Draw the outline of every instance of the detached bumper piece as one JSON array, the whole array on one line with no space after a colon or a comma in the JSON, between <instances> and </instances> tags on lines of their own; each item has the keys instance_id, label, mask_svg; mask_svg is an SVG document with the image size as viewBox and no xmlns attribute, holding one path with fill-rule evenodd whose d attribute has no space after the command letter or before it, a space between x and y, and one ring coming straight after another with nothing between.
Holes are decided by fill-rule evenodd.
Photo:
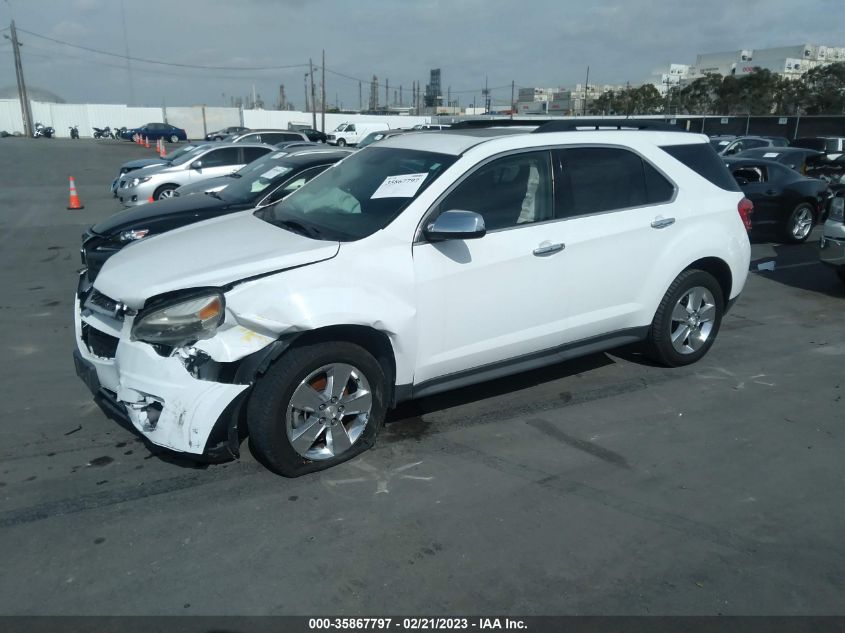
<instances>
[{"instance_id":1,"label":"detached bumper piece","mask_svg":"<svg viewBox=\"0 0 845 633\"><path fill-rule=\"evenodd\" d=\"M836 267L845 266L845 240L822 236L819 243L820 249L820 261L825 264Z\"/></svg>"}]
</instances>

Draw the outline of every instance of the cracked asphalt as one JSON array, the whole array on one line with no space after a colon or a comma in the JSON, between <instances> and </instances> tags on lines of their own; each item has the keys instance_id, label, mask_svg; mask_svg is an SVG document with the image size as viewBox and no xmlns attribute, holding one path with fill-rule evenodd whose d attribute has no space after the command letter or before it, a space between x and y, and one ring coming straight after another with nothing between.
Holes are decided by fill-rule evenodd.
<instances>
[{"instance_id":1,"label":"cracked asphalt","mask_svg":"<svg viewBox=\"0 0 845 633\"><path fill-rule=\"evenodd\" d=\"M818 263L815 239L801 247L755 242L750 280L708 356L695 366L672 370L650 365L628 348L405 404L392 414L375 450L330 471L289 480L272 475L254 460L245 444L241 461L200 467L163 452L154 454L131 433L105 418L73 371L72 305L81 230L117 209L107 189L120 163L152 152L117 141L0 139L0 420L0 614L141 615L342 614L712 614L753 615L842 614L845 594L845 439L842 389L845 364L845 286ZM74 175L85 210L67 211L67 176ZM776 269L757 272L758 264L772 261Z\"/></svg>"}]
</instances>

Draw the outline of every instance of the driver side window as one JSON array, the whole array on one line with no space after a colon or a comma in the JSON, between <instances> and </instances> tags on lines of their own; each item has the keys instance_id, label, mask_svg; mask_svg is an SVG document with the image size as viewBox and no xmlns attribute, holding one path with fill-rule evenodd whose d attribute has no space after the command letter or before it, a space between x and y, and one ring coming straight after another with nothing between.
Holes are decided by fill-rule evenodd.
<instances>
[{"instance_id":1,"label":"driver side window","mask_svg":"<svg viewBox=\"0 0 845 633\"><path fill-rule=\"evenodd\" d=\"M478 212L484 219L487 231L516 227L520 225L553 219L553 211L550 156L548 150L516 154L495 160L475 171L444 199L440 206L440 211L457 209Z\"/></svg>"}]
</instances>

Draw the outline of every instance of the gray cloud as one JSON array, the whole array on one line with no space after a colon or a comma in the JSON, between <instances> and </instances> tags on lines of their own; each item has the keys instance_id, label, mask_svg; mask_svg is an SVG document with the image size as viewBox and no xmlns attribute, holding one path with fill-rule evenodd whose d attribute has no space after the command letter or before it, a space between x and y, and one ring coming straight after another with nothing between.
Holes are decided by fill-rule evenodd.
<instances>
[{"instance_id":1,"label":"gray cloud","mask_svg":"<svg viewBox=\"0 0 845 633\"><path fill-rule=\"evenodd\" d=\"M407 100L412 80L426 84L430 67L442 68L444 91L449 85L465 105L482 89L486 75L496 98L509 99L511 79L521 86L570 85L582 81L588 64L591 68L591 80L600 83L641 83L657 68L670 62L693 63L698 52L787 45L808 42L845 46L839 23L840 0L763 0L692 2L688 0L644 0L636 3L613 0L594 0L591 4L543 0L528 3L509 0L357 0L353 3L328 0L182 0L124 0L129 31L128 44L132 56L191 64L230 66L303 65L311 56L317 64L324 46L329 69L366 80L374 74L396 88L403 85ZM274 102L279 83L285 83L289 98L302 105L304 68L278 71L200 71L133 63L132 74L136 102L147 104L221 104L231 96L245 96L254 84L267 101ZM62 46L22 33L25 69L29 83L52 90L69 101L125 102L130 91L125 61ZM0 29L13 15L20 28L93 48L124 53L119 1L11 0L0 4ZM328 73L327 98L355 108L358 103L358 82ZM15 84L9 46L0 47L0 86Z\"/></svg>"}]
</instances>

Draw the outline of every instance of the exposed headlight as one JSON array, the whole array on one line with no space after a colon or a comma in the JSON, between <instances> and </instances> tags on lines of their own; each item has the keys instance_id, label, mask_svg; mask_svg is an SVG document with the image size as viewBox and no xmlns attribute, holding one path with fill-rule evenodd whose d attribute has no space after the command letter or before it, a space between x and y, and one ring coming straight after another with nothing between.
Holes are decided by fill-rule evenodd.
<instances>
[{"instance_id":1,"label":"exposed headlight","mask_svg":"<svg viewBox=\"0 0 845 633\"><path fill-rule=\"evenodd\" d=\"M145 237L149 234L149 229L135 229L131 230L126 230L121 232L118 237L118 241L125 243L141 239Z\"/></svg>"},{"instance_id":2,"label":"exposed headlight","mask_svg":"<svg viewBox=\"0 0 845 633\"><path fill-rule=\"evenodd\" d=\"M837 196L831 199L829 219L834 221L845 222L845 197Z\"/></svg>"},{"instance_id":3,"label":"exposed headlight","mask_svg":"<svg viewBox=\"0 0 845 633\"><path fill-rule=\"evenodd\" d=\"M223 294L216 292L209 293L178 301L153 310L146 314L142 313L134 323L132 331L132 339L154 344L165 344L177 346L198 340L212 337L224 319L225 311L225 300Z\"/></svg>"},{"instance_id":4,"label":"exposed headlight","mask_svg":"<svg viewBox=\"0 0 845 633\"><path fill-rule=\"evenodd\" d=\"M135 187L142 183L149 181L152 178L148 176L149 177L143 177L139 178L137 177L133 179L128 183L128 187Z\"/></svg>"}]
</instances>

